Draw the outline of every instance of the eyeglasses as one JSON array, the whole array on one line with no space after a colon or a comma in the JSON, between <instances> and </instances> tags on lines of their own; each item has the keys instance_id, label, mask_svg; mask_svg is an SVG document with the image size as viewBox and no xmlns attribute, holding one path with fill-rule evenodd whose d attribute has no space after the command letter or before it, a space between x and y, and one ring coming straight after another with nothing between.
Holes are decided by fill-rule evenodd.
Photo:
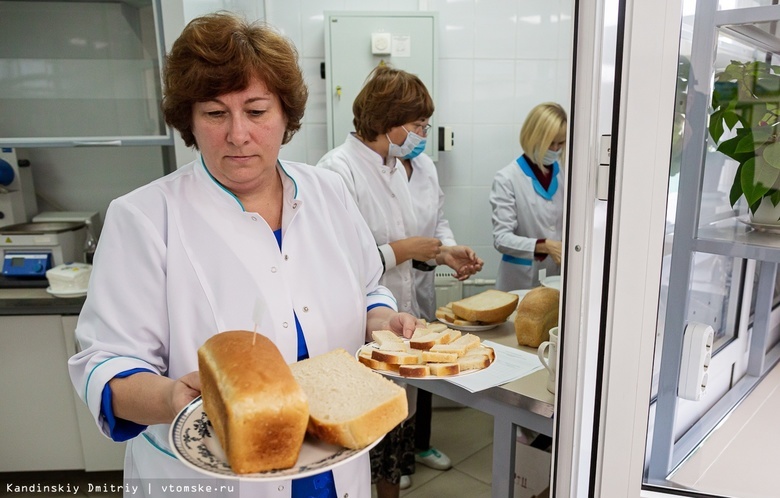
<instances>
[{"instance_id":1,"label":"eyeglasses","mask_svg":"<svg viewBox=\"0 0 780 498\"><path fill-rule=\"evenodd\" d=\"M427 136L428 132L431 130L432 126L431 124L428 124L424 125L416 125L415 131L416 130L421 130L422 134L422 135Z\"/></svg>"}]
</instances>

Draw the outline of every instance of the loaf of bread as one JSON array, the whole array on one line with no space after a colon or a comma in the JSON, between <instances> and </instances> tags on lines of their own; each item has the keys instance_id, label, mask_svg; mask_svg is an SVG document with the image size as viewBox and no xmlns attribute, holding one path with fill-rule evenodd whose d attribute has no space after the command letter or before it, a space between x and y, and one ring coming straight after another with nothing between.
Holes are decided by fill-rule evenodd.
<instances>
[{"instance_id":1,"label":"loaf of bread","mask_svg":"<svg viewBox=\"0 0 780 498\"><path fill-rule=\"evenodd\" d=\"M278 349L267 337L247 331L230 331L217 334L205 342L198 350L199 370L204 411L208 417L221 444L229 464L235 473L242 474L289 468L295 465L304 439L309 418L309 411L306 395L296 381Z\"/></svg>"},{"instance_id":2,"label":"loaf of bread","mask_svg":"<svg viewBox=\"0 0 780 498\"><path fill-rule=\"evenodd\" d=\"M457 318L474 322L490 323L503 322L515 311L519 299L519 295L492 289L490 289L473 296L451 303L451 308Z\"/></svg>"},{"instance_id":3,"label":"loaf of bread","mask_svg":"<svg viewBox=\"0 0 780 498\"><path fill-rule=\"evenodd\" d=\"M524 346L537 347L543 342L549 340L549 330L558 325L559 311L559 290L548 287L539 287L531 290L526 294L518 306L514 324L518 344Z\"/></svg>"},{"instance_id":4,"label":"loaf of bread","mask_svg":"<svg viewBox=\"0 0 780 498\"><path fill-rule=\"evenodd\" d=\"M387 433L407 417L408 408L405 390L396 384L369 369L344 350L339 349L289 365L293 375L306 394L310 410L308 433L329 443L353 449L362 449Z\"/></svg>"}]
</instances>

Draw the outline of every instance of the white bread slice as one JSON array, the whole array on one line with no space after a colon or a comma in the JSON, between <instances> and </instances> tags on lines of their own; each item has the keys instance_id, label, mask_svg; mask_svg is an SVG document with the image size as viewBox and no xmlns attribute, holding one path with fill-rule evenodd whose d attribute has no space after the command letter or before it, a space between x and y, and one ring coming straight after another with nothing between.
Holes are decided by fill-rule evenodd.
<instances>
[{"instance_id":1,"label":"white bread slice","mask_svg":"<svg viewBox=\"0 0 780 498\"><path fill-rule=\"evenodd\" d=\"M458 357L464 356L467 350L467 349L464 345L446 344L448 345L439 344L434 346L430 349L430 352L442 354L454 354Z\"/></svg>"},{"instance_id":2,"label":"white bread slice","mask_svg":"<svg viewBox=\"0 0 780 498\"><path fill-rule=\"evenodd\" d=\"M437 319L444 322L453 323L456 317L451 309L440 308L435 311L435 315Z\"/></svg>"},{"instance_id":3,"label":"white bread slice","mask_svg":"<svg viewBox=\"0 0 780 498\"><path fill-rule=\"evenodd\" d=\"M460 319L456 318L453 322L454 325L465 326L476 326L481 325L481 322L472 321Z\"/></svg>"},{"instance_id":4,"label":"white bread slice","mask_svg":"<svg viewBox=\"0 0 780 498\"><path fill-rule=\"evenodd\" d=\"M446 324L441 322L435 322L427 325L427 329L432 332L442 332L446 330L448 328Z\"/></svg>"},{"instance_id":5,"label":"white bread slice","mask_svg":"<svg viewBox=\"0 0 780 498\"><path fill-rule=\"evenodd\" d=\"M379 346L378 350L387 351L408 352L410 348L409 347L408 343L404 342L394 342L386 341L378 345Z\"/></svg>"},{"instance_id":6,"label":"white bread slice","mask_svg":"<svg viewBox=\"0 0 780 498\"><path fill-rule=\"evenodd\" d=\"M400 365L399 374L404 377L417 378L427 377L430 373L429 365L419 364L417 365Z\"/></svg>"},{"instance_id":7,"label":"white bread slice","mask_svg":"<svg viewBox=\"0 0 780 498\"><path fill-rule=\"evenodd\" d=\"M494 289L490 289L475 295L452 303L451 306L453 313L460 319L476 322L498 322L505 321L516 309L519 299L519 295Z\"/></svg>"},{"instance_id":8,"label":"white bread slice","mask_svg":"<svg viewBox=\"0 0 780 498\"><path fill-rule=\"evenodd\" d=\"M447 363L456 362L458 358L457 353L451 353L428 351L424 351L422 354L422 359L427 363Z\"/></svg>"},{"instance_id":9,"label":"white bread slice","mask_svg":"<svg viewBox=\"0 0 780 498\"><path fill-rule=\"evenodd\" d=\"M444 376L455 375L460 373L460 367L458 363L455 362L451 363L435 363L429 364L430 374L436 376Z\"/></svg>"},{"instance_id":10,"label":"white bread slice","mask_svg":"<svg viewBox=\"0 0 780 498\"><path fill-rule=\"evenodd\" d=\"M444 353L457 353L459 357L464 356L469 349L475 348L480 345L480 338L472 334L466 334L451 343L447 344L439 344L432 347L429 351Z\"/></svg>"},{"instance_id":11,"label":"white bread slice","mask_svg":"<svg viewBox=\"0 0 780 498\"><path fill-rule=\"evenodd\" d=\"M372 354L372 359L387 363L400 365L403 364L417 364L421 361L418 355L405 352L395 351L390 351L374 350Z\"/></svg>"},{"instance_id":12,"label":"white bread slice","mask_svg":"<svg viewBox=\"0 0 780 498\"><path fill-rule=\"evenodd\" d=\"M480 345L480 346L467 350L464 357L473 356L484 356L488 358L491 362L495 360L495 353L493 349L486 346Z\"/></svg>"},{"instance_id":13,"label":"white bread slice","mask_svg":"<svg viewBox=\"0 0 780 498\"><path fill-rule=\"evenodd\" d=\"M446 332L441 332L439 333L434 333L423 336L416 339L414 338L410 339L409 346L413 349L423 350L427 350L431 349L434 345L441 344Z\"/></svg>"},{"instance_id":14,"label":"white bread slice","mask_svg":"<svg viewBox=\"0 0 780 498\"><path fill-rule=\"evenodd\" d=\"M362 365L343 349L339 349L289 365L293 375L305 393L309 404L310 415L307 432L329 443L353 449L363 448L387 433L408 416L408 406L405 390L396 384Z\"/></svg>"},{"instance_id":15,"label":"white bread slice","mask_svg":"<svg viewBox=\"0 0 780 498\"><path fill-rule=\"evenodd\" d=\"M459 365L461 371L473 370L477 369L481 369L485 368L489 366L491 362L489 358L485 356L479 355L475 355L473 356L464 356L458 359L457 362Z\"/></svg>"},{"instance_id":16,"label":"white bread slice","mask_svg":"<svg viewBox=\"0 0 780 498\"><path fill-rule=\"evenodd\" d=\"M372 332L372 339L380 346L389 343L404 343L403 338L397 335L393 332L389 330L376 330Z\"/></svg>"},{"instance_id":17,"label":"white bread slice","mask_svg":"<svg viewBox=\"0 0 780 498\"><path fill-rule=\"evenodd\" d=\"M384 362L379 361L369 357L359 356L358 358L359 362L368 367L374 370L381 371L388 371L397 373L399 371L400 365L396 364L391 364Z\"/></svg>"},{"instance_id":18,"label":"white bread slice","mask_svg":"<svg viewBox=\"0 0 780 498\"><path fill-rule=\"evenodd\" d=\"M454 329L447 328L446 331L449 337L449 341L447 343L453 342L462 336L462 332L458 330Z\"/></svg>"},{"instance_id":19,"label":"white bread slice","mask_svg":"<svg viewBox=\"0 0 780 498\"><path fill-rule=\"evenodd\" d=\"M434 331L429 328L416 328L411 338L416 339L430 334L434 332Z\"/></svg>"}]
</instances>

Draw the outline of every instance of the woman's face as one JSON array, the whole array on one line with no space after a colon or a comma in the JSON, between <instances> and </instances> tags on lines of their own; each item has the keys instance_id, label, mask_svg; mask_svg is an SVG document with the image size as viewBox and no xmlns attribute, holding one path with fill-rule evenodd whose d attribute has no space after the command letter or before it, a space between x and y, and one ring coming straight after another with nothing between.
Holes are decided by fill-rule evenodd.
<instances>
[{"instance_id":1,"label":"woman's face","mask_svg":"<svg viewBox=\"0 0 780 498\"><path fill-rule=\"evenodd\" d=\"M287 119L278 96L270 92L262 81L254 78L246 89L238 92L221 95L210 101L196 103L193 107L193 133L210 173L227 188L237 194L251 192L261 184L268 173L274 171L287 123Z\"/></svg>"},{"instance_id":2,"label":"woman's face","mask_svg":"<svg viewBox=\"0 0 780 498\"><path fill-rule=\"evenodd\" d=\"M556 137L550 145L549 150L556 152L562 149L565 144L565 133L562 134Z\"/></svg>"},{"instance_id":3,"label":"woman's face","mask_svg":"<svg viewBox=\"0 0 780 498\"><path fill-rule=\"evenodd\" d=\"M403 144L407 137L408 133L415 133L421 137L426 138L429 131L429 118L422 118L415 121L399 126L390 129L387 134L392 142L398 145Z\"/></svg>"}]
</instances>

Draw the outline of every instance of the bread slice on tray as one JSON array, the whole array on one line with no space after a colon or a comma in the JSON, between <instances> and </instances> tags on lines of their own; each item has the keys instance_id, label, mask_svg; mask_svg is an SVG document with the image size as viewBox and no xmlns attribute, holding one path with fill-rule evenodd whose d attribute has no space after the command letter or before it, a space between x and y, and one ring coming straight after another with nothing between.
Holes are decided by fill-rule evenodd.
<instances>
[{"instance_id":1,"label":"bread slice on tray","mask_svg":"<svg viewBox=\"0 0 780 498\"><path fill-rule=\"evenodd\" d=\"M494 289L490 289L475 295L452 303L451 308L454 314L459 319L474 322L494 323L505 321L516 309L519 299L519 295Z\"/></svg>"},{"instance_id":2,"label":"bread slice on tray","mask_svg":"<svg viewBox=\"0 0 780 498\"><path fill-rule=\"evenodd\" d=\"M327 442L353 449L364 448L388 432L405 419L408 413L408 408L405 390L393 382L365 367L342 348L289 365L293 375L305 393L308 400L310 414L307 432Z\"/></svg>"}]
</instances>

